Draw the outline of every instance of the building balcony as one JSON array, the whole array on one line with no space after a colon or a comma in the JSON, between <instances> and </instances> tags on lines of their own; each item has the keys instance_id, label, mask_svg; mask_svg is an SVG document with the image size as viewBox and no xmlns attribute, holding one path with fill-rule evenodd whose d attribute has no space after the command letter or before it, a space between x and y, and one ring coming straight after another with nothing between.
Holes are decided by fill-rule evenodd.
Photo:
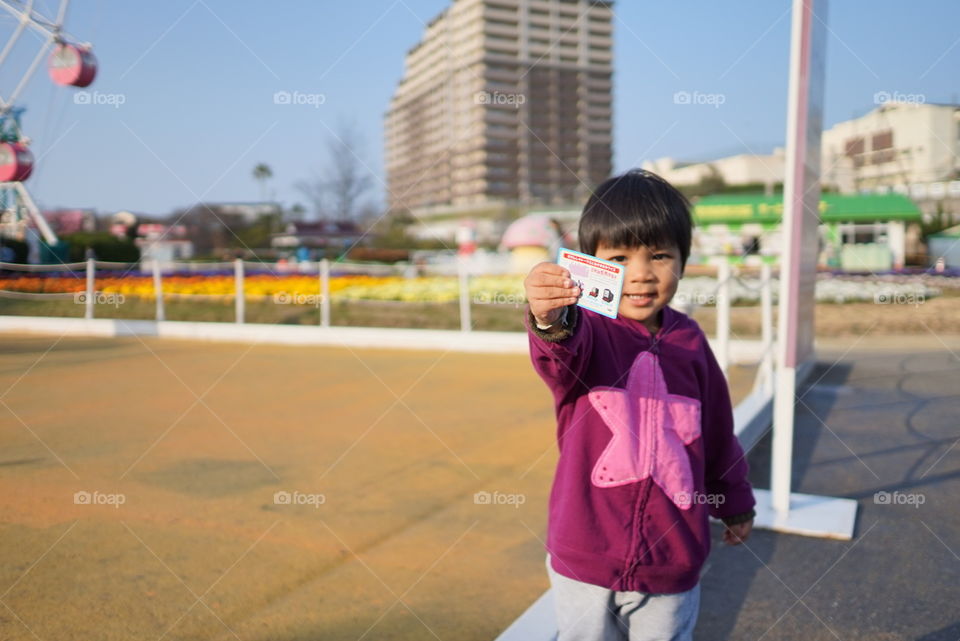
<instances>
[{"instance_id":1,"label":"building balcony","mask_svg":"<svg viewBox=\"0 0 960 641\"><path fill-rule=\"evenodd\" d=\"M518 39L520 34L519 25L515 23L507 25L488 21L484 23L483 30L484 34L488 35L506 37Z\"/></svg>"},{"instance_id":2,"label":"building balcony","mask_svg":"<svg viewBox=\"0 0 960 641\"><path fill-rule=\"evenodd\" d=\"M491 5L485 5L482 14L483 20L495 20L517 24L519 23L518 16L518 12L515 6L512 10L508 7L503 7Z\"/></svg>"},{"instance_id":3,"label":"building balcony","mask_svg":"<svg viewBox=\"0 0 960 641\"><path fill-rule=\"evenodd\" d=\"M507 69L492 68L488 66L482 70L482 76L487 79L494 81L510 83L516 84L521 74L519 68L507 70Z\"/></svg>"},{"instance_id":4,"label":"building balcony","mask_svg":"<svg viewBox=\"0 0 960 641\"><path fill-rule=\"evenodd\" d=\"M512 127L516 127L519 115L517 110L512 108L508 111L506 110L487 107L484 114L484 122L491 124L497 124L506 125Z\"/></svg>"},{"instance_id":5,"label":"building balcony","mask_svg":"<svg viewBox=\"0 0 960 641\"><path fill-rule=\"evenodd\" d=\"M613 45L613 40L609 33L603 34L596 33L591 27L591 30L588 34L588 43L591 48L603 48L610 49Z\"/></svg>"}]
</instances>

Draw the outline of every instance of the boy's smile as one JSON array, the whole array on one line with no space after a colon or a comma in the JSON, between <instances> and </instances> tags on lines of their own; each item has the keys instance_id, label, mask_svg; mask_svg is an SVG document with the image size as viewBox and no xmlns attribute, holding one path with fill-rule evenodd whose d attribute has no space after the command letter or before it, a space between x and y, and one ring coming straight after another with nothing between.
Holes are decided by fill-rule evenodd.
<instances>
[{"instance_id":1,"label":"boy's smile","mask_svg":"<svg viewBox=\"0 0 960 641\"><path fill-rule=\"evenodd\" d=\"M601 243L597 248L595 255L599 258L625 265L625 272L623 292L619 307L619 314L623 316L643 323L652 334L656 334L660 324L659 312L675 295L682 272L680 252L675 246L665 247L654 247L640 246L635 248L609 247Z\"/></svg>"}]
</instances>

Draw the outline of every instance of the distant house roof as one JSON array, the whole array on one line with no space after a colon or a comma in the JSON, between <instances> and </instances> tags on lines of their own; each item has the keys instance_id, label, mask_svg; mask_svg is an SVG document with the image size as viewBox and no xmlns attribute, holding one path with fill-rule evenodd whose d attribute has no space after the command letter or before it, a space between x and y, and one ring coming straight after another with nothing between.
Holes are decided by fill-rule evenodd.
<instances>
[{"instance_id":1,"label":"distant house roof","mask_svg":"<svg viewBox=\"0 0 960 641\"><path fill-rule=\"evenodd\" d=\"M334 245L340 245L345 242L356 242L363 236L363 232L357 224L349 221L329 221L309 222L297 221L287 225L285 232L273 234L272 245L276 247L294 247L298 246L323 247Z\"/></svg>"},{"instance_id":2,"label":"distant house roof","mask_svg":"<svg viewBox=\"0 0 960 641\"><path fill-rule=\"evenodd\" d=\"M821 222L870 221L904 220L918 221L922 218L919 208L907 197L900 194L870 194L856 195L823 194L819 205ZM697 224L710 224L777 223L781 221L783 213L783 195L769 197L762 195L715 195L700 198L693 207L693 214Z\"/></svg>"},{"instance_id":3,"label":"distant house roof","mask_svg":"<svg viewBox=\"0 0 960 641\"><path fill-rule=\"evenodd\" d=\"M291 223L287 226L286 233L294 233L302 235L351 235L360 233L360 228L354 222L348 221L320 221L314 222L300 221L296 221Z\"/></svg>"},{"instance_id":4,"label":"distant house roof","mask_svg":"<svg viewBox=\"0 0 960 641\"><path fill-rule=\"evenodd\" d=\"M260 215L279 213L282 209L279 203L268 201L263 202L205 202L194 205L192 209L201 213L209 213L216 216L227 215L239 216L249 222L256 221Z\"/></svg>"}]
</instances>

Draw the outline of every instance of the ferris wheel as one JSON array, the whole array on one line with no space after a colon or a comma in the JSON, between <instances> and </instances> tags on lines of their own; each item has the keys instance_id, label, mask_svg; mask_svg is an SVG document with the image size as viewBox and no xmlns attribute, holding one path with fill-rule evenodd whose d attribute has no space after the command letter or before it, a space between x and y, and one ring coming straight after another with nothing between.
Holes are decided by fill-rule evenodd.
<instances>
[{"instance_id":1,"label":"ferris wheel","mask_svg":"<svg viewBox=\"0 0 960 641\"><path fill-rule=\"evenodd\" d=\"M57 85L82 88L90 85L96 76L97 64L90 44L78 41L64 31L63 24L70 0L60 0L56 12L50 12L47 2L32 0L0 0L0 16L13 20L16 25L0 53L0 68L9 77L20 78L8 95L0 89L0 230L18 230L25 234L27 220L32 219L48 246L58 245L58 238L39 211L24 184L34 170L34 157L30 150L30 139L21 128L21 116L24 109L16 105L16 101L46 56L50 80ZM23 71L11 71L10 55L18 41L29 30L40 38L40 49Z\"/></svg>"}]
</instances>

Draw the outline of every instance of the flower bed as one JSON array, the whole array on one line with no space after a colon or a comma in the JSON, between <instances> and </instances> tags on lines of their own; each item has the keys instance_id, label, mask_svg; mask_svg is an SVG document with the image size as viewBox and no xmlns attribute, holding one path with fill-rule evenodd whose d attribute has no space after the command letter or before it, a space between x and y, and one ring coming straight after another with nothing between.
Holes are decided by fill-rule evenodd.
<instances>
[{"instance_id":1,"label":"flower bed","mask_svg":"<svg viewBox=\"0 0 960 641\"><path fill-rule=\"evenodd\" d=\"M329 283L330 297L345 300L409 301L422 302L446 302L459 300L459 283L456 277L429 277L413 278L354 275L331 277ZM294 296L318 295L320 291L319 279L315 276L289 276L249 275L244 278L244 293L249 300L268 300L280 296ZM226 299L233 298L235 283L233 276L180 275L163 277L164 296L176 297L203 296ZM470 296L475 302L498 303L523 302L522 278L518 276L497 276L493 277L475 277L470 280ZM30 275L0 278L0 290L34 293L70 293L85 291L86 278L47 277ZM131 275L122 277L96 277L96 289L101 292L122 294L127 297L153 299L155 295L152 277Z\"/></svg>"},{"instance_id":2,"label":"flower bed","mask_svg":"<svg viewBox=\"0 0 960 641\"><path fill-rule=\"evenodd\" d=\"M440 303L458 301L459 283L456 277L418 277L350 275L340 275L329 278L331 299L354 301L392 301ZM913 277L851 277L820 274L816 284L815 294L817 303L840 303L862 301L876 301L878 297L906 297L930 298L941 294L941 288L956 289L960 279ZM249 300L271 300L296 301L303 297L315 297L321 293L318 276L252 274L245 277L244 285L245 295ZM227 301L233 299L235 282L232 275L183 274L163 277L164 296L170 298L201 296ZM474 304L524 304L523 276L473 276L469 282L469 295ZM31 275L0 277L0 290L34 293L70 293L85 291L85 277L39 276ZM151 300L155 297L152 276L128 275L123 277L97 276L96 287L98 291ZM715 302L716 278L691 276L680 280L676 301L711 306ZM731 302L755 305L760 300L759 280L751 277L733 280L731 287ZM776 301L779 289L776 280L773 285L773 296Z\"/></svg>"}]
</instances>

